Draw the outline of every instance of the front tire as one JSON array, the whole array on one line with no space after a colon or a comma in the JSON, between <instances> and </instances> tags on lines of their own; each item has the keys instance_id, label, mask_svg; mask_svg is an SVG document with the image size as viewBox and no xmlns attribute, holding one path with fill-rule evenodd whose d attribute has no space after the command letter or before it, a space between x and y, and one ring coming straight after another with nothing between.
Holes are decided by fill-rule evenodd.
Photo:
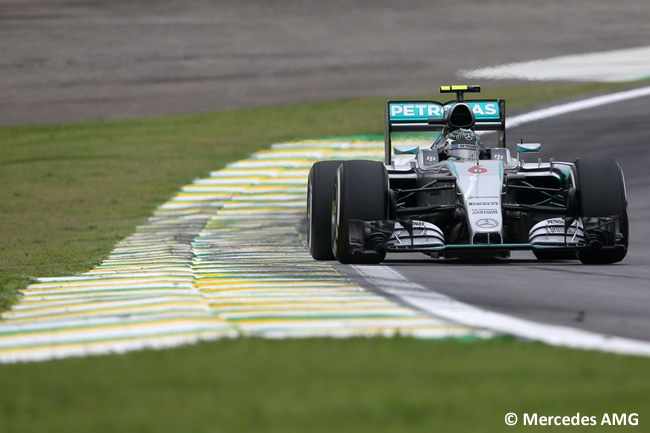
<instances>
[{"instance_id":1,"label":"front tire","mask_svg":"<svg viewBox=\"0 0 650 433\"><path fill-rule=\"evenodd\" d=\"M308 178L307 213L307 240L310 253L315 260L334 260L331 244L332 228L331 224L332 218L332 205L334 190L334 186L337 170L343 161L337 160L333 161L323 161L317 162L311 167Z\"/></svg>"},{"instance_id":2,"label":"front tire","mask_svg":"<svg viewBox=\"0 0 650 433\"><path fill-rule=\"evenodd\" d=\"M623 173L618 163L612 159L578 159L576 163L578 186L578 212L582 218L618 216L618 230L622 237L618 243L625 247L614 249L594 249L586 248L578 252L578 257L583 264L608 264L620 262L625 258L629 244L629 228L627 206L627 197Z\"/></svg>"},{"instance_id":3,"label":"front tire","mask_svg":"<svg viewBox=\"0 0 650 433\"><path fill-rule=\"evenodd\" d=\"M350 245L349 229L351 220L373 221L378 220L386 220L388 216L389 201L388 190L388 175L382 162L357 160L343 162L338 169L335 184L334 202L332 206L332 223L334 230L332 237L332 249L337 260L342 263L346 264L369 263L374 264L379 263L385 258L386 252L379 251L365 255Z\"/></svg>"}]
</instances>

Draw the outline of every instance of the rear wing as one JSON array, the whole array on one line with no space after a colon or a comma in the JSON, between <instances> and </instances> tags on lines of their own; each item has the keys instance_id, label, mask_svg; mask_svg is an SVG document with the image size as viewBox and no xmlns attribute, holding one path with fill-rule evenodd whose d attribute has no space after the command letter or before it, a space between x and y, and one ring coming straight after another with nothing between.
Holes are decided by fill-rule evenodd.
<instances>
[{"instance_id":1,"label":"rear wing","mask_svg":"<svg viewBox=\"0 0 650 433\"><path fill-rule=\"evenodd\" d=\"M432 101L388 101L386 106L385 119L385 161L387 165L391 164L392 147L391 134L395 132L415 132L442 131L445 125L446 114L452 105L459 101L454 100L443 103ZM462 101L469 106L474 114L475 120L474 131L497 131L497 147L505 147L505 100L499 99L482 99L480 100L468 100Z\"/></svg>"}]
</instances>

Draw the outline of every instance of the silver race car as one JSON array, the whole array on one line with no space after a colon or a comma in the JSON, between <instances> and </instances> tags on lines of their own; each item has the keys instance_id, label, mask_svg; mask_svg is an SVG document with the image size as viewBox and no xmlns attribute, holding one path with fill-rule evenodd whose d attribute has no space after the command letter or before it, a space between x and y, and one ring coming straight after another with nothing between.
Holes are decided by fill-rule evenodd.
<instances>
[{"instance_id":1,"label":"silver race car","mask_svg":"<svg viewBox=\"0 0 650 433\"><path fill-rule=\"evenodd\" d=\"M385 163L369 160L321 161L314 164L309 172L307 218L309 251L315 260L337 259L342 263L380 263L388 252L421 252L436 258L508 258L512 250L531 250L539 260L577 259L586 264L607 264L621 261L626 256L629 239L626 190L622 170L613 159L579 159L574 162L545 161L525 162L523 157L541 150L539 143L518 143L515 156L505 145L505 101L498 99L465 99L465 93L481 91L479 86L441 86L441 93L456 93L456 99L445 103L433 101L389 101L385 108ZM437 137L425 145L393 142L393 135L434 132ZM493 147L485 147L483 141L490 139L496 143Z\"/></svg>"}]
</instances>

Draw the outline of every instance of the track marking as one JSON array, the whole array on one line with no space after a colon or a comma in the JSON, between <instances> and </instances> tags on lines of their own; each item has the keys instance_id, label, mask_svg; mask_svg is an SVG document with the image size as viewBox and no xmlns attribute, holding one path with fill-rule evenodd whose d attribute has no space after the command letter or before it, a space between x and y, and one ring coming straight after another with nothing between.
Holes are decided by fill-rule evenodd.
<instances>
[{"instance_id":1,"label":"track marking","mask_svg":"<svg viewBox=\"0 0 650 433\"><path fill-rule=\"evenodd\" d=\"M650 77L650 46L634 48L556 57L545 59L500 65L472 70L462 70L458 72L464 77L472 79L509 79L549 81L553 80L597 82L617 82L641 80Z\"/></svg>"},{"instance_id":2,"label":"track marking","mask_svg":"<svg viewBox=\"0 0 650 433\"><path fill-rule=\"evenodd\" d=\"M19 302L4 314L0 329L0 362L30 361L180 345L202 340L248 336L271 338L335 337L408 335L421 338L488 338L492 335L432 317L395 303L371 291L366 291L335 269L331 264L314 261L306 250L299 227L305 215L307 175L312 163L324 158L381 158L381 142L331 139L296 143L283 143L230 164L225 168L182 188L177 195L161 205L147 223L137 228L135 233L117 244L100 266L82 275L41 279L21 292Z\"/></svg>"},{"instance_id":3,"label":"track marking","mask_svg":"<svg viewBox=\"0 0 650 433\"><path fill-rule=\"evenodd\" d=\"M547 108L538 110L520 115L518 115L506 120L506 128L514 128L529 123L578 111L580 111L605 105L632 99L648 96L650 95L650 86L594 97Z\"/></svg>"},{"instance_id":4,"label":"track marking","mask_svg":"<svg viewBox=\"0 0 650 433\"><path fill-rule=\"evenodd\" d=\"M387 266L354 265L353 268L371 284L384 293L399 299L421 311L425 311L437 317L455 322L461 325L538 341L551 345L582 349L607 351L621 354L650 356L650 343L585 331L573 328L538 323L482 309L459 301L409 280L399 272Z\"/></svg>"}]
</instances>

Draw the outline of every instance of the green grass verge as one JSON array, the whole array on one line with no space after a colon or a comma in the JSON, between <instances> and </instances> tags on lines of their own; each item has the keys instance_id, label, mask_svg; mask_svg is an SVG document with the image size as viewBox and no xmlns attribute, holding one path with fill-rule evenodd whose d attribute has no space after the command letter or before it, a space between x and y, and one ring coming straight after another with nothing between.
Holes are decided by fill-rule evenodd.
<instances>
[{"instance_id":1,"label":"green grass verge","mask_svg":"<svg viewBox=\"0 0 650 433\"><path fill-rule=\"evenodd\" d=\"M36 364L5 365L0 367L0 431L14 433L39 431L72 433L79 432L324 432L427 432L492 432L537 430L532 427L505 427L505 413L551 415L584 415L601 417L603 413L640 413L640 427L568 427L565 431L648 431L646 415L650 402L649 359L497 341L468 343L450 341L432 342L398 338L394 339L321 339L276 341L249 339L204 343L161 352L145 351L116 356L67 360Z\"/></svg>"},{"instance_id":2,"label":"green grass verge","mask_svg":"<svg viewBox=\"0 0 650 433\"><path fill-rule=\"evenodd\" d=\"M53 125L8 127L0 129L0 267L0 311L13 302L16 291L35 277L68 275L85 271L98 264L116 242L126 236L181 186L231 161L242 158L254 151L279 141L322 136L381 133L385 98L374 98L248 109L144 119ZM506 98L509 112L553 99L614 88L621 84L573 84L569 85L532 85L514 88L488 89L480 96Z\"/></svg>"}]
</instances>

